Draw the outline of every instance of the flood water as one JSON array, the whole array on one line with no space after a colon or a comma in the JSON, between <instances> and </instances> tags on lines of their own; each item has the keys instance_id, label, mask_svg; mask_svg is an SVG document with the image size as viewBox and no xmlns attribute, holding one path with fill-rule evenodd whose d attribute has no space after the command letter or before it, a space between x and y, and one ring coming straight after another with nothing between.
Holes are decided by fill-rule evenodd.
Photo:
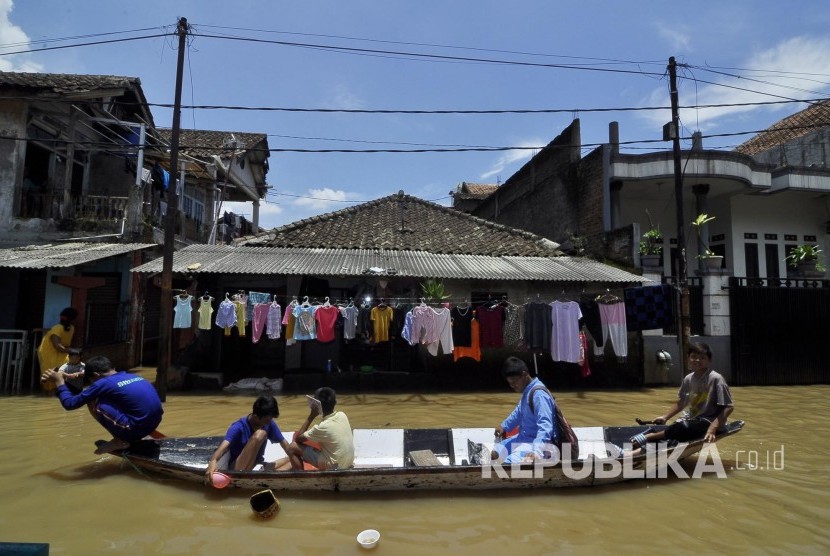
<instances>
[{"instance_id":1,"label":"flood water","mask_svg":"<svg viewBox=\"0 0 830 556\"><path fill-rule=\"evenodd\" d=\"M681 553L830 554L830 496L826 450L830 443L827 421L830 386L732 388L737 407L731 418L746 420L745 430L717 444L728 475L724 480L710 474L701 479L651 479L600 487L522 491L362 493L277 493L283 507L274 519L263 521L251 513L248 490L219 490L139 474L116 457L93 455L93 441L105 435L84 409L66 413L55 398L31 396L0 398L0 542L49 542L51 554L299 554L332 555L364 553L354 540L359 531L370 527L382 532L375 554L582 554ZM374 394L342 396L338 407L348 413L353 427L474 427L495 425L515 405L517 394L505 393L456 394ZM634 417L651 418L662 413L675 397L675 387L626 391L561 392L556 397L574 426L633 424ZM168 395L161 431L170 436L221 435L231 421L249 412L253 397L237 395L176 395ZM282 429L294 429L307 414L303 395L279 396Z\"/></svg>"}]
</instances>

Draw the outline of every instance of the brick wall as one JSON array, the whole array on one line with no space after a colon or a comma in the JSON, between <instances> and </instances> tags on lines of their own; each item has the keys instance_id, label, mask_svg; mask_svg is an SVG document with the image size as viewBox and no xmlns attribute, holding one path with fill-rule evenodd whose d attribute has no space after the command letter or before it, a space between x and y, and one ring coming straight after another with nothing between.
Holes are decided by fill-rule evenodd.
<instances>
[{"instance_id":1,"label":"brick wall","mask_svg":"<svg viewBox=\"0 0 830 556\"><path fill-rule=\"evenodd\" d=\"M579 198L578 168L580 141L579 120L577 119L475 209L471 214L502 224L526 230L560 243L565 241L573 233L579 233L578 210Z\"/></svg>"}]
</instances>

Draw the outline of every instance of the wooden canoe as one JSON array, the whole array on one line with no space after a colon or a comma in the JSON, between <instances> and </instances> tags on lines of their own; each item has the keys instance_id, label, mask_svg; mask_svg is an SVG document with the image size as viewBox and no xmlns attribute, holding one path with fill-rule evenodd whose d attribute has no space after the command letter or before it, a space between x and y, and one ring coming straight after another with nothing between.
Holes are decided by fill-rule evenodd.
<instances>
[{"instance_id":1,"label":"wooden canoe","mask_svg":"<svg viewBox=\"0 0 830 556\"><path fill-rule=\"evenodd\" d=\"M416 489L508 489L589 486L614 483L636 478L666 477L653 467L668 458L677 463L701 451L705 444L701 440L679 445L675 448L657 447L647 455L621 460L615 457L613 445L621 446L636 434L645 431L646 426L588 427L574 428L581 443L579 461L552 465L490 466L469 463L470 446L480 443L489 451L493 441L492 428L460 429L355 429L355 467L343 470L327 471L260 471L240 472L221 469L231 480L231 486L246 489L269 489L285 491L378 491ZM205 483L204 473L209 459L223 437L216 436L151 439L143 440L116 454L123 457L140 470L190 482ZM717 441L742 430L743 421L734 421L718 434ZM264 460L273 461L284 454L279 446L269 444ZM630 468L626 473L623 464Z\"/></svg>"}]
</instances>

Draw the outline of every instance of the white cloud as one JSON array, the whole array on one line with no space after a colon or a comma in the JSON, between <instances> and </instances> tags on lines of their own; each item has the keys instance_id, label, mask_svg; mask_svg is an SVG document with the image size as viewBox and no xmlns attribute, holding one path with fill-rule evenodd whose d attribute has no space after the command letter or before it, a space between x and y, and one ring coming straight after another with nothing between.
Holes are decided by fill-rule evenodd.
<instances>
[{"instance_id":1,"label":"white cloud","mask_svg":"<svg viewBox=\"0 0 830 556\"><path fill-rule=\"evenodd\" d=\"M348 87L344 84L340 84L334 87L332 98L328 99L325 104L328 108L345 109L360 109L364 108L364 102L359 96L350 91Z\"/></svg>"},{"instance_id":2,"label":"white cloud","mask_svg":"<svg viewBox=\"0 0 830 556\"><path fill-rule=\"evenodd\" d=\"M341 202L348 200L349 194L342 190L336 190L329 188L321 188L319 189L309 189L306 195L296 199L291 203L298 207L319 211L334 210L345 207Z\"/></svg>"},{"instance_id":3,"label":"white cloud","mask_svg":"<svg viewBox=\"0 0 830 556\"><path fill-rule=\"evenodd\" d=\"M681 51L688 52L691 42L690 32L682 28L675 23L668 24L660 23L657 30L659 35L668 42L672 51Z\"/></svg>"},{"instance_id":4,"label":"white cloud","mask_svg":"<svg viewBox=\"0 0 830 556\"><path fill-rule=\"evenodd\" d=\"M29 50L30 37L18 26L11 23L9 16L13 9L14 5L12 0L0 0L0 45L11 45L6 47L0 48L0 52L4 52ZM33 72L41 71L42 65L26 60L25 54L20 54L0 57L0 71Z\"/></svg>"},{"instance_id":5,"label":"white cloud","mask_svg":"<svg viewBox=\"0 0 830 556\"><path fill-rule=\"evenodd\" d=\"M784 41L771 48L754 54L744 61L737 64L740 69L711 69L732 75L727 76L700 69L678 69L681 104L737 104L790 99L805 99L826 96L826 79L821 74L830 74L830 37L796 37ZM681 110L681 120L689 127L705 129L763 111L785 111L789 113L803 108L786 105L736 106ZM644 101L648 105L665 104L668 94L664 84ZM670 119L669 111L648 113L645 117L657 124L661 125ZM696 84L694 78L718 83L718 85Z\"/></svg>"},{"instance_id":6,"label":"white cloud","mask_svg":"<svg viewBox=\"0 0 830 556\"><path fill-rule=\"evenodd\" d=\"M480 179L487 180L504 172L511 165L519 161L528 161L536 152L523 149L521 150L513 150L502 153L489 169L480 175ZM545 145L548 142L538 139L520 141L517 146L526 147L537 147Z\"/></svg>"}]
</instances>

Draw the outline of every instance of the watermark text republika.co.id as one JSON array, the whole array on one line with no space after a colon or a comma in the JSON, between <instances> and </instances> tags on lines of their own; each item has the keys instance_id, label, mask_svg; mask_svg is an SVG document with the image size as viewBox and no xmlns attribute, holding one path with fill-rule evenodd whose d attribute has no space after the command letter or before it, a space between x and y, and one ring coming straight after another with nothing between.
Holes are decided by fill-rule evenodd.
<instances>
[{"instance_id":1,"label":"watermark text republika.co.id","mask_svg":"<svg viewBox=\"0 0 830 556\"><path fill-rule=\"evenodd\" d=\"M562 463L562 473L571 480L584 480L592 474L597 479L642 479L675 477L682 478L701 478L707 475L723 478L727 477L725 465L715 444L705 444L697 454L697 458L691 472L684 467L681 459L688 444L682 443L670 448L665 442L652 443L644 455L636 458L628 457L587 458L577 461L562 459L559 449L552 445L545 445L542 450L530 444L517 444L512 447L514 452L530 452L535 448L546 456L534 461L532 465L525 463L505 463L507 453L499 453L499 458L482 461L482 478L519 479L544 478L545 468ZM763 452L754 450L743 450L736 452L733 469L746 470L784 470L784 445L779 450ZM606 444L607 451L612 454L619 453L621 448L612 444ZM570 447L564 444L565 453L570 453ZM623 449L632 449L630 444Z\"/></svg>"}]
</instances>

